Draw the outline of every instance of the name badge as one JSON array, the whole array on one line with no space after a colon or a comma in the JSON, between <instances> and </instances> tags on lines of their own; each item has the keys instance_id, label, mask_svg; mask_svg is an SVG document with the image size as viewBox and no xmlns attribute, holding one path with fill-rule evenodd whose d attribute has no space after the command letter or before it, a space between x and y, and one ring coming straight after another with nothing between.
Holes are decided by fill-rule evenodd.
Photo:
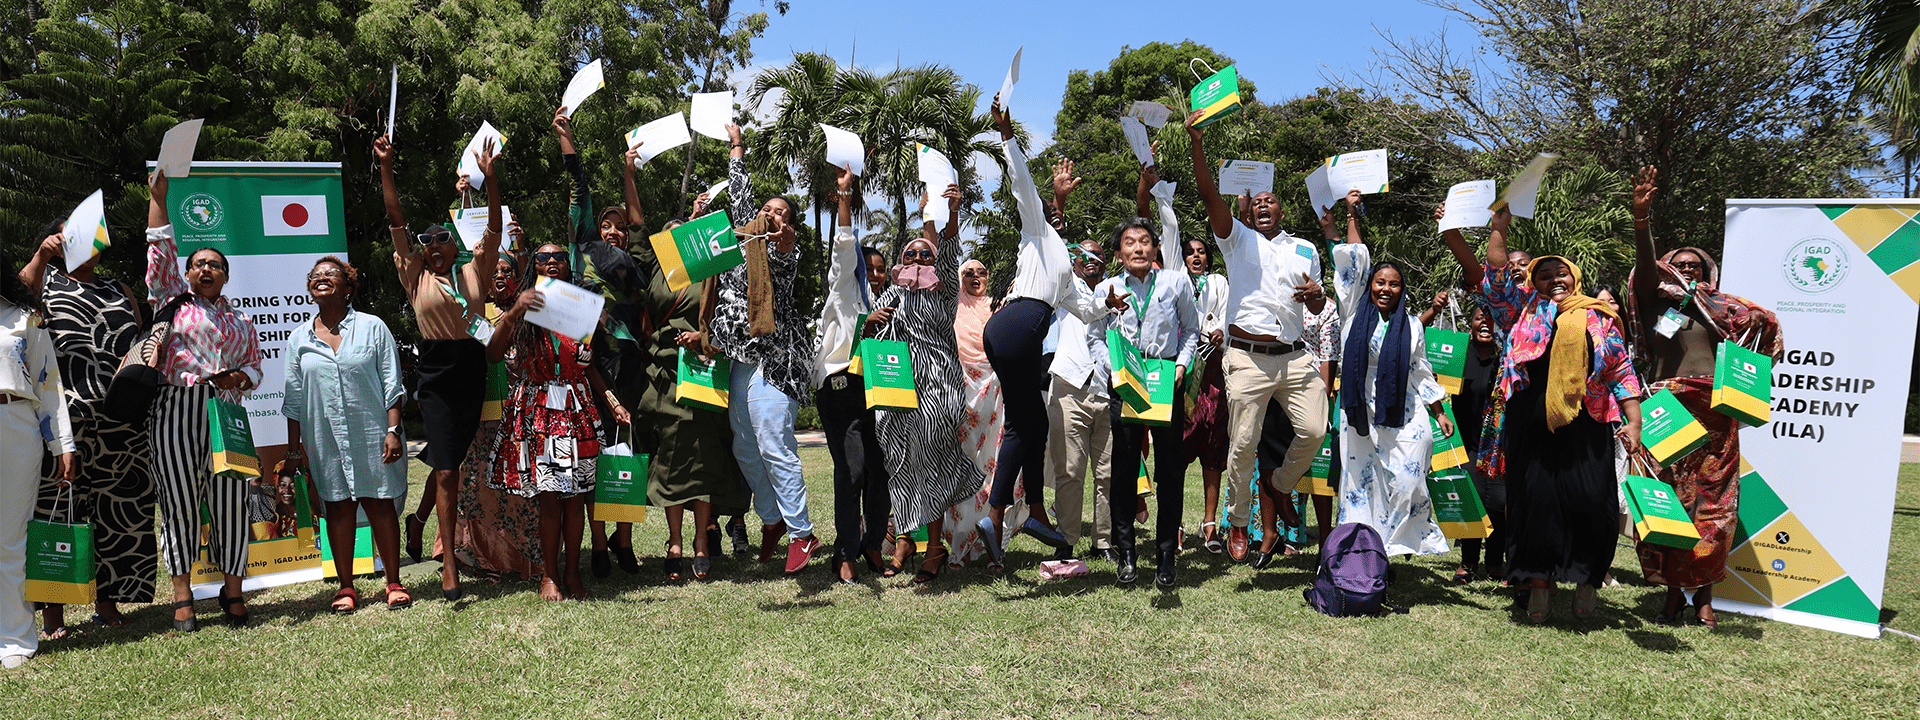
<instances>
[{"instance_id":1,"label":"name badge","mask_svg":"<svg viewBox=\"0 0 1920 720\"><path fill-rule=\"evenodd\" d=\"M556 382L548 384L546 390L545 405L547 409L564 411L569 409L570 389L568 385Z\"/></svg>"},{"instance_id":2,"label":"name badge","mask_svg":"<svg viewBox=\"0 0 1920 720\"><path fill-rule=\"evenodd\" d=\"M1304 258L1309 259L1313 259L1316 255L1315 251L1306 245L1304 244L1295 244L1295 252Z\"/></svg>"},{"instance_id":3,"label":"name badge","mask_svg":"<svg viewBox=\"0 0 1920 720\"><path fill-rule=\"evenodd\" d=\"M1686 324L1689 319L1676 308L1669 308L1658 321L1655 329L1661 336L1670 338Z\"/></svg>"},{"instance_id":4,"label":"name badge","mask_svg":"<svg viewBox=\"0 0 1920 720\"><path fill-rule=\"evenodd\" d=\"M546 453L543 460L547 463L560 468L571 468L575 466L577 458L577 447L575 438L563 436L550 436L546 442Z\"/></svg>"},{"instance_id":5,"label":"name badge","mask_svg":"<svg viewBox=\"0 0 1920 720\"><path fill-rule=\"evenodd\" d=\"M846 389L848 382L847 377L843 375L836 375L828 379L832 390L842 390Z\"/></svg>"}]
</instances>

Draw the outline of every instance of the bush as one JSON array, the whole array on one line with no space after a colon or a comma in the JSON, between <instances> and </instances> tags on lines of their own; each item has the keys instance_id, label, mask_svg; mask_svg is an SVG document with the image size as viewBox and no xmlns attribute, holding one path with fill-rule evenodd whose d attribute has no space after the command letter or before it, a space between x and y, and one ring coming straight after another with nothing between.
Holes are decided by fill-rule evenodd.
<instances>
[{"instance_id":1,"label":"bush","mask_svg":"<svg viewBox=\"0 0 1920 720\"><path fill-rule=\"evenodd\" d=\"M817 408L810 406L800 408L797 414L795 424L796 430L815 430L821 427L819 415ZM1909 410L1909 425L1912 425L1914 415L1911 404Z\"/></svg>"}]
</instances>

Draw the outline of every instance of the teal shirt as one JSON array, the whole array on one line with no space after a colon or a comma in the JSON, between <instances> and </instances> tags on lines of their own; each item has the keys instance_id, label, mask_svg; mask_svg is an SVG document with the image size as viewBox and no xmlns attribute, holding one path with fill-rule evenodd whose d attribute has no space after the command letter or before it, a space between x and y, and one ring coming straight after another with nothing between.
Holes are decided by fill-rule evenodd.
<instances>
[{"instance_id":1,"label":"teal shirt","mask_svg":"<svg viewBox=\"0 0 1920 720\"><path fill-rule=\"evenodd\" d=\"M405 494L407 464L404 459L391 463L382 463L382 450L387 428L387 410L405 397L396 345L390 330L378 317L350 310L340 324L341 346L337 353L316 335L311 322L294 329L287 341L282 415L299 422L310 474L324 500L333 501L355 498L395 498Z\"/></svg>"}]
</instances>

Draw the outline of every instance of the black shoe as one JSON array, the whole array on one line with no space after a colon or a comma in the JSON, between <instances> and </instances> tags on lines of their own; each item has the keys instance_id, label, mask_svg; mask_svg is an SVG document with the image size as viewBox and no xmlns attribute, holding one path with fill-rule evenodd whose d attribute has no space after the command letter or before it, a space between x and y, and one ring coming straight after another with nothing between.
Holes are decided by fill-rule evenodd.
<instances>
[{"instance_id":1,"label":"black shoe","mask_svg":"<svg viewBox=\"0 0 1920 720\"><path fill-rule=\"evenodd\" d=\"M707 552L710 557L723 554L722 546L723 535L719 527L715 526L704 531Z\"/></svg>"},{"instance_id":2,"label":"black shoe","mask_svg":"<svg viewBox=\"0 0 1920 720\"><path fill-rule=\"evenodd\" d=\"M1159 587L1166 588L1173 587L1175 583L1177 551L1162 550L1159 554L1159 560L1156 572L1156 583Z\"/></svg>"},{"instance_id":3,"label":"black shoe","mask_svg":"<svg viewBox=\"0 0 1920 720\"><path fill-rule=\"evenodd\" d=\"M416 564L422 562L424 521L418 517L417 513L407 513L406 518L406 539L405 550L412 562Z\"/></svg>"},{"instance_id":4,"label":"black shoe","mask_svg":"<svg viewBox=\"0 0 1920 720\"><path fill-rule=\"evenodd\" d=\"M1074 559L1074 554L1071 546L1057 550L1050 559L1056 561L1069 561Z\"/></svg>"},{"instance_id":5,"label":"black shoe","mask_svg":"<svg viewBox=\"0 0 1920 720\"><path fill-rule=\"evenodd\" d=\"M447 602L457 602L464 597L464 591L459 586L451 589L447 589L443 588L443 600Z\"/></svg>"},{"instance_id":6,"label":"black shoe","mask_svg":"<svg viewBox=\"0 0 1920 720\"><path fill-rule=\"evenodd\" d=\"M1136 552L1129 549L1118 549L1113 552L1117 565L1116 578L1119 585L1131 585L1137 578Z\"/></svg>"},{"instance_id":7,"label":"black shoe","mask_svg":"<svg viewBox=\"0 0 1920 720\"><path fill-rule=\"evenodd\" d=\"M631 545L625 546L609 546L609 552L615 560L620 570L631 575L636 575L640 572L641 567Z\"/></svg>"},{"instance_id":8,"label":"black shoe","mask_svg":"<svg viewBox=\"0 0 1920 720\"><path fill-rule=\"evenodd\" d=\"M1109 561L1115 559L1111 548L1100 547L1090 548L1090 549L1083 557L1084 559Z\"/></svg>"},{"instance_id":9,"label":"black shoe","mask_svg":"<svg viewBox=\"0 0 1920 720\"><path fill-rule=\"evenodd\" d=\"M1037 518L1029 517L1021 527L1020 530L1044 544L1057 549L1071 549L1072 545L1066 541L1064 535L1057 530L1046 525Z\"/></svg>"},{"instance_id":10,"label":"black shoe","mask_svg":"<svg viewBox=\"0 0 1920 720\"><path fill-rule=\"evenodd\" d=\"M1271 566L1277 554L1273 552L1256 549L1249 551L1249 562L1252 567L1256 569L1265 569Z\"/></svg>"},{"instance_id":11,"label":"black shoe","mask_svg":"<svg viewBox=\"0 0 1920 720\"><path fill-rule=\"evenodd\" d=\"M172 621L175 629L179 632L186 633L197 632L197 616L183 620L175 619ZM194 600L191 599L172 603L172 608L176 610L182 608L186 608L190 609L194 607Z\"/></svg>"},{"instance_id":12,"label":"black shoe","mask_svg":"<svg viewBox=\"0 0 1920 720\"><path fill-rule=\"evenodd\" d=\"M234 605L245 605L244 593L234 597L224 596L224 587L219 592L218 600L226 623L231 628L241 628L246 627L251 618L250 611L246 614L237 614L231 611Z\"/></svg>"},{"instance_id":13,"label":"black shoe","mask_svg":"<svg viewBox=\"0 0 1920 720\"><path fill-rule=\"evenodd\" d=\"M727 535L731 542L731 554L736 557L745 557L752 553L753 549L748 538L744 524L727 524L726 529Z\"/></svg>"},{"instance_id":14,"label":"black shoe","mask_svg":"<svg viewBox=\"0 0 1920 720\"><path fill-rule=\"evenodd\" d=\"M590 558L590 573L597 578L605 578L611 575L612 565L609 550L592 550Z\"/></svg>"}]
</instances>

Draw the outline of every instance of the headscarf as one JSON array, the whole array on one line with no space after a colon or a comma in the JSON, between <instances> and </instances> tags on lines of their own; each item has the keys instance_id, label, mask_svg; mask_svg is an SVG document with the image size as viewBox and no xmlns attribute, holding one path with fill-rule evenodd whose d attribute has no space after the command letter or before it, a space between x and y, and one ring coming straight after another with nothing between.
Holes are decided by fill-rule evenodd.
<instances>
[{"instance_id":1,"label":"headscarf","mask_svg":"<svg viewBox=\"0 0 1920 720\"><path fill-rule=\"evenodd\" d=\"M933 290L941 288L936 269L933 265L924 265L913 263L903 263L893 266L890 278L895 284L907 290ZM937 251L932 242L923 237L912 240L903 248L903 252L913 249L915 245L924 245L930 251Z\"/></svg>"},{"instance_id":2,"label":"headscarf","mask_svg":"<svg viewBox=\"0 0 1920 720\"><path fill-rule=\"evenodd\" d=\"M976 295L968 291L964 282L958 295L958 304L955 321L955 331L959 355L964 364L975 366L988 364L983 347L983 329L993 312L991 294L984 293ZM959 268L962 275L971 267L976 267L984 272L988 269L981 261L969 259Z\"/></svg>"},{"instance_id":3,"label":"headscarf","mask_svg":"<svg viewBox=\"0 0 1920 720\"><path fill-rule=\"evenodd\" d=\"M1406 294L1403 287L1401 295L1385 313L1388 326L1379 353L1379 369L1374 388L1374 422L1387 427L1404 427L1407 422L1407 381L1410 366L1411 332L1405 307ZM1342 386L1355 391L1341 394L1341 405L1350 425L1359 435L1367 435L1371 424L1362 384L1367 371L1371 340L1382 318L1382 312L1369 301L1362 301L1365 307L1358 309L1345 341L1340 364ZM1373 266L1367 275L1364 287L1370 297L1373 278L1384 269L1392 269L1406 277L1404 271L1392 261L1380 261Z\"/></svg>"},{"instance_id":4,"label":"headscarf","mask_svg":"<svg viewBox=\"0 0 1920 720\"><path fill-rule=\"evenodd\" d=\"M1535 257L1528 266L1525 281L1531 290L1534 272L1544 260L1558 261L1567 267L1573 279L1573 285L1566 298L1557 302L1557 314L1553 319L1555 330L1550 346L1551 354L1545 385L1545 402L1549 431L1555 431L1571 423L1580 414L1591 364L1591 348L1587 340L1590 313L1598 312L1619 321L1618 315L1608 303L1585 294L1582 289L1583 275L1579 267L1570 260L1560 256Z\"/></svg>"},{"instance_id":5,"label":"headscarf","mask_svg":"<svg viewBox=\"0 0 1920 720\"><path fill-rule=\"evenodd\" d=\"M1666 253L1655 263L1657 291L1660 297L1678 302L1691 296L1709 320L1709 324L1722 340L1728 340L1778 360L1783 356L1784 347L1777 317L1770 311L1744 298L1718 292L1719 268L1712 256L1697 247L1681 247ZM1630 272L1624 304L1636 338L1646 338L1650 319L1637 307L1638 295L1634 291L1634 270ZM1690 288L1684 276L1671 263L1673 257L1682 252L1695 254L1703 264L1702 280ZM1635 342L1632 348L1640 362L1646 362L1646 342Z\"/></svg>"}]
</instances>

